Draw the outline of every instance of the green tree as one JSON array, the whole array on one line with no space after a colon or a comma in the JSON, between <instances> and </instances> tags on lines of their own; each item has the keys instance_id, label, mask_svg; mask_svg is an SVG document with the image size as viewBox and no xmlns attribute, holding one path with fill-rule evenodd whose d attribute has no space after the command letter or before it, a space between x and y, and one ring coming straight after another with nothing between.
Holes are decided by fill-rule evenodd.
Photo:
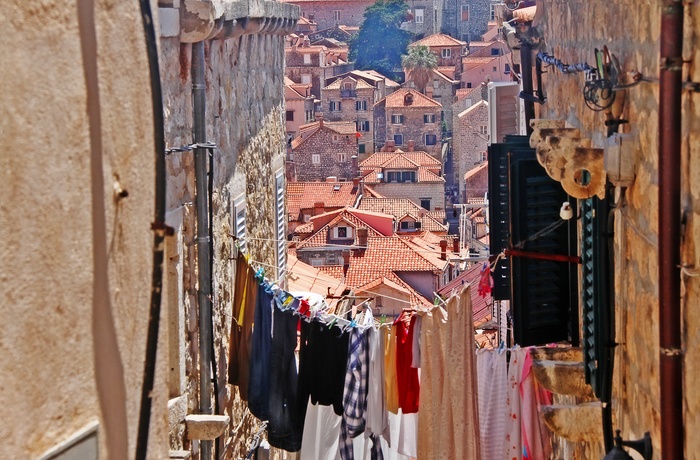
<instances>
[{"instance_id":1,"label":"green tree","mask_svg":"<svg viewBox=\"0 0 700 460\"><path fill-rule=\"evenodd\" d=\"M401 55L405 53L411 38L411 33L400 28L402 22L407 21L408 7L405 0L378 0L375 4L367 8L364 14L364 19L357 35L350 40L350 59L355 62L355 67L360 70L375 70L381 73L389 73L399 70L401 66Z\"/></svg>"},{"instance_id":2,"label":"green tree","mask_svg":"<svg viewBox=\"0 0 700 460\"><path fill-rule=\"evenodd\" d=\"M409 47L407 55L403 55L401 60L403 68L406 72L406 80L412 80L415 84L418 90L424 93L427 84L431 81L433 70L437 68L438 64L438 59L437 55L431 52L428 46L422 45L418 45Z\"/></svg>"}]
</instances>

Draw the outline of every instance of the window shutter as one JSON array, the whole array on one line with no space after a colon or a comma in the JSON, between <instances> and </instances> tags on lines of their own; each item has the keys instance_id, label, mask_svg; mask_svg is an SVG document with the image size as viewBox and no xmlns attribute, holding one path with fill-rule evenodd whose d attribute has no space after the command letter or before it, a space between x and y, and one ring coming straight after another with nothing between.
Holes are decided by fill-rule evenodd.
<instances>
[{"instance_id":1,"label":"window shutter","mask_svg":"<svg viewBox=\"0 0 700 460\"><path fill-rule=\"evenodd\" d=\"M284 176L282 172L278 172L276 175L276 214L277 230L276 234L277 244L277 266L278 270L277 277L281 286L285 288L286 262L286 244L285 221L284 193L285 189L284 184Z\"/></svg>"},{"instance_id":2,"label":"window shutter","mask_svg":"<svg viewBox=\"0 0 700 460\"><path fill-rule=\"evenodd\" d=\"M239 247L242 253L246 253L247 248L246 245L246 208L245 195L243 195L234 200L233 215L235 233Z\"/></svg>"},{"instance_id":3,"label":"window shutter","mask_svg":"<svg viewBox=\"0 0 700 460\"><path fill-rule=\"evenodd\" d=\"M513 324L515 342L523 346L539 345L566 340L578 346L578 319L577 284L578 268L575 264L519 257L511 257ZM568 201L568 196L563 190L560 183L552 179L534 157L532 149L532 159L518 159L511 163L511 196L512 240L515 245L551 224L560 220L559 212L562 202ZM569 221L550 233L526 243L523 250L551 254L568 254L571 248L576 248L576 221Z\"/></svg>"},{"instance_id":4,"label":"window shutter","mask_svg":"<svg viewBox=\"0 0 700 460\"><path fill-rule=\"evenodd\" d=\"M604 401L610 401L613 355L612 294L609 283L613 272L609 257L607 231L609 207L607 201L594 197L581 201L582 228L581 245L582 271L582 287L581 291L583 322L583 350L586 382L590 384L597 397Z\"/></svg>"},{"instance_id":5,"label":"window shutter","mask_svg":"<svg viewBox=\"0 0 700 460\"><path fill-rule=\"evenodd\" d=\"M527 239L540 230L560 220L559 213L562 202L569 200L560 183L550 178L536 159L535 151L528 146L528 137L507 135L503 144L490 144L489 149L489 221L491 240L491 254L496 254ZM511 257L499 262L494 273L494 300L510 300L513 316L513 328L516 343L523 346L544 344L568 339L574 346L578 345L578 309L577 286L578 267L574 264L521 257ZM571 248L576 248L576 221L571 221L562 225L552 232L526 243L522 249L529 252L539 252L549 254L569 254Z\"/></svg>"}]
</instances>

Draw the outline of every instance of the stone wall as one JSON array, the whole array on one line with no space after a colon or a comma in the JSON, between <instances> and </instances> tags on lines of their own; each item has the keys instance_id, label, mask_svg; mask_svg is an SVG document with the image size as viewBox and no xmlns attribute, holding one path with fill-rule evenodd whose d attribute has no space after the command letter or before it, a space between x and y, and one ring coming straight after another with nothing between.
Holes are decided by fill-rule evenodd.
<instances>
[{"instance_id":1,"label":"stone wall","mask_svg":"<svg viewBox=\"0 0 700 460\"><path fill-rule=\"evenodd\" d=\"M214 191L212 203L213 211L213 296L214 330L219 413L230 414L233 426L239 427L219 448L230 458L244 457L246 447L259 423L247 413L236 389L227 384L227 357L231 320L231 307L235 258L237 254L232 237L232 208L236 197L245 196L247 250L252 260L268 265L276 265L276 243L271 235L276 235L275 192L275 176L284 169L285 136L283 91L284 87L284 36L260 34L205 42L206 76L206 115L207 141L217 144L213 156ZM166 112L166 142L170 147L192 143L191 60L191 45L182 43L176 38L161 38L161 56ZM198 413L198 335L196 297L196 272L193 257L186 257L183 262L186 275L186 297L182 299L188 327L186 338L188 413ZM169 155L168 161L168 201L170 210L191 203L195 195L193 153L188 151ZM185 238L189 254L196 252L191 225ZM171 435L171 443L191 450L192 442Z\"/></svg>"},{"instance_id":2,"label":"stone wall","mask_svg":"<svg viewBox=\"0 0 700 460\"><path fill-rule=\"evenodd\" d=\"M296 181L300 182L317 181L322 181L329 177L334 176L340 179L349 180L355 176L353 169L353 161L351 157L357 153L357 141L355 135L339 134L333 130L326 127L323 127L316 132L312 134L299 146L293 150ZM317 153L320 157L319 164L314 164L312 156ZM345 162L339 162L340 153L345 153Z\"/></svg>"},{"instance_id":3,"label":"stone wall","mask_svg":"<svg viewBox=\"0 0 700 460\"><path fill-rule=\"evenodd\" d=\"M289 0L288 3L296 4L301 8L301 12L304 17L314 20L318 25L318 31L329 28L339 24L349 26L359 26L362 24L364 11L375 2L366 0L333 0L329 1L319 0L301 0L299 1ZM340 11L340 17L337 22L334 11Z\"/></svg>"},{"instance_id":4,"label":"stone wall","mask_svg":"<svg viewBox=\"0 0 700 460\"><path fill-rule=\"evenodd\" d=\"M440 116L441 107L388 107L386 110L386 140L393 140L395 135L403 135L403 144L397 144L396 146L405 151L410 140L415 141L415 150L425 151L437 159L441 159L441 150L442 142ZM426 145L425 140L425 134L432 134L436 136L436 141L435 145ZM392 115L403 115L403 124L398 124L392 123ZM425 123L424 119L424 115L434 115L435 119L435 123Z\"/></svg>"},{"instance_id":5,"label":"stone wall","mask_svg":"<svg viewBox=\"0 0 700 460\"><path fill-rule=\"evenodd\" d=\"M410 13L414 16L412 20L403 23L401 28L409 31L413 34L415 39L419 39L441 31L443 15L442 10L442 2L438 2L422 0L408 0L407 2ZM416 22L416 9L423 9L423 23Z\"/></svg>"},{"instance_id":6,"label":"stone wall","mask_svg":"<svg viewBox=\"0 0 700 460\"><path fill-rule=\"evenodd\" d=\"M627 190L615 213L615 291L616 349L613 393L614 427L622 430L623 439L640 438L646 430L651 432L655 459L660 458L659 322L658 263L658 234L665 229L658 223L658 124L659 86L655 83L643 83L628 90L623 115L630 122L622 129L631 136L629 144L637 178ZM618 58L623 72L636 71L655 82L659 74L660 4L656 2L639 2L632 9L628 2L598 0L584 4L550 0L544 2L544 18L540 27L549 53L567 63L594 62L593 50L604 45ZM700 459L700 438L694 435L700 427L700 392L694 378L700 361L700 316L693 306L700 305L700 278L691 276L700 266L700 257L696 249L700 243L699 205L700 189L700 134L695 127L700 126L700 93L683 92L682 162L682 194L681 201L686 222L681 249L681 261L689 268L682 277L681 301L683 308L682 340L684 352L684 402L685 458ZM581 129L584 138L591 139L594 146L602 147L605 139L605 114L587 109L582 98L583 74L564 75L554 71L545 74L544 83L548 98L547 103L540 107L540 117L566 120L570 125ZM684 60L695 60L685 66L689 80L700 81L700 72L698 68L700 19L690 12L695 6L686 6Z\"/></svg>"},{"instance_id":7,"label":"stone wall","mask_svg":"<svg viewBox=\"0 0 700 460\"><path fill-rule=\"evenodd\" d=\"M447 34L455 38L465 41L477 41L481 40L481 36L487 31L487 26L490 16L490 0L446 0L445 5L442 11L442 32ZM469 5L469 21L461 21L461 9L462 5Z\"/></svg>"},{"instance_id":8,"label":"stone wall","mask_svg":"<svg viewBox=\"0 0 700 460\"><path fill-rule=\"evenodd\" d=\"M365 152L370 153L374 151L374 122L373 107L375 100L375 94L377 90L369 88L356 89L356 97L341 97L341 90L337 89L331 90L322 90L321 95L323 112L328 120L333 121L345 121L360 122L365 121L369 122L369 131L360 131L358 126L358 132L362 135L358 139L357 144L365 144ZM330 101L337 101L341 102L341 111L329 111ZM364 101L366 104L366 110L356 110L356 101Z\"/></svg>"},{"instance_id":9,"label":"stone wall","mask_svg":"<svg viewBox=\"0 0 700 460\"><path fill-rule=\"evenodd\" d=\"M453 151L454 171L459 184L460 197L463 197L465 186L465 181L464 177L465 173L482 162L482 154L486 154L488 142L488 136L485 132L488 124L488 104L484 102L476 104L462 114L456 114L455 119L455 129L453 133Z\"/></svg>"}]
</instances>

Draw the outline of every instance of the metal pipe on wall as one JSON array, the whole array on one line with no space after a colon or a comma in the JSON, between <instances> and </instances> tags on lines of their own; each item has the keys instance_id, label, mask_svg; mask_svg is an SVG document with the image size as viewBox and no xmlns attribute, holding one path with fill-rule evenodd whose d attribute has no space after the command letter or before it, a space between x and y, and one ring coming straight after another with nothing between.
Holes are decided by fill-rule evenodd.
<instances>
[{"instance_id":1,"label":"metal pipe on wall","mask_svg":"<svg viewBox=\"0 0 700 460\"><path fill-rule=\"evenodd\" d=\"M207 162L207 148L197 147L195 151L195 166L197 230L198 302L199 310L199 373L200 383L199 410L201 414L211 414L211 388L212 316L211 293L211 278L208 197ZM191 62L192 78L194 133L194 143L203 145L206 141L206 91L204 41L192 43L192 58ZM201 443L201 460L211 460L212 442L204 439Z\"/></svg>"},{"instance_id":2,"label":"metal pipe on wall","mask_svg":"<svg viewBox=\"0 0 700 460\"><path fill-rule=\"evenodd\" d=\"M524 40L521 45L520 53L521 55L522 93L529 95L533 94L532 60L532 45ZM529 121L535 118L534 102L528 99L524 99L524 108L525 124L528 137L532 132L532 128Z\"/></svg>"},{"instance_id":3,"label":"metal pipe on wall","mask_svg":"<svg viewBox=\"0 0 700 460\"><path fill-rule=\"evenodd\" d=\"M660 55L659 146L658 156L659 168L658 176L659 192L659 244L658 248L659 292L660 400L661 456L664 460L684 459L683 392L682 374L683 370L680 279L681 174L681 114L683 26L683 4L677 0L664 0L661 7Z\"/></svg>"}]
</instances>

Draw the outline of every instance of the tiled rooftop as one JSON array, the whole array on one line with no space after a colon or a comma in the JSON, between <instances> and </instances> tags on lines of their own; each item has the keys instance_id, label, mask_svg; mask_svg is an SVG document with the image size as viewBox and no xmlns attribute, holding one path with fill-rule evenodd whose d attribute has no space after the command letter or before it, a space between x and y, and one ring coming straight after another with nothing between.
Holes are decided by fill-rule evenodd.
<instances>
[{"instance_id":1,"label":"tiled rooftop","mask_svg":"<svg viewBox=\"0 0 700 460\"><path fill-rule=\"evenodd\" d=\"M341 212L329 222L314 233L311 236L297 244L297 251L305 248L314 247L322 247L329 244L329 230L342 222L346 222L351 226L355 228L364 227L368 229L368 236L381 236L381 233L352 213L346 210ZM354 244L354 241L349 241L349 244Z\"/></svg>"},{"instance_id":2,"label":"tiled rooftop","mask_svg":"<svg viewBox=\"0 0 700 460\"><path fill-rule=\"evenodd\" d=\"M442 288L438 293L445 299L449 298L452 292L458 293L462 288L464 284L469 284L471 293L473 316L474 324L479 324L491 318L491 310L493 301L491 295L481 297L478 293L478 284L481 274L482 264L476 263Z\"/></svg>"},{"instance_id":3,"label":"tiled rooftop","mask_svg":"<svg viewBox=\"0 0 700 460\"><path fill-rule=\"evenodd\" d=\"M344 267L340 266L340 277L333 276L329 275L325 269L318 269L300 261L296 257L293 253L288 252L287 257L287 272L288 290L293 292L298 291L311 292L325 296L330 293L333 296L339 296L346 290L346 285L341 281L343 268ZM332 308L337 299L327 299L327 302Z\"/></svg>"},{"instance_id":4,"label":"tiled rooftop","mask_svg":"<svg viewBox=\"0 0 700 460\"><path fill-rule=\"evenodd\" d=\"M295 219L298 218L302 209L312 209L317 202L322 202L325 209L332 208L340 208L354 205L357 198L358 188L351 182L287 182L286 187L286 199L288 214Z\"/></svg>"},{"instance_id":5,"label":"tiled rooftop","mask_svg":"<svg viewBox=\"0 0 700 460\"><path fill-rule=\"evenodd\" d=\"M442 165L440 161L431 156L427 153L423 151L404 152L400 150L393 152L379 152L371 155L359 164L359 168L381 168L398 156L402 156L417 165L440 169Z\"/></svg>"},{"instance_id":6,"label":"tiled rooftop","mask_svg":"<svg viewBox=\"0 0 700 460\"><path fill-rule=\"evenodd\" d=\"M466 42L461 41L454 38L448 35L444 34L438 33L426 37L418 41L412 43L408 46L424 45L429 47L450 46L466 46Z\"/></svg>"},{"instance_id":7,"label":"tiled rooftop","mask_svg":"<svg viewBox=\"0 0 700 460\"><path fill-rule=\"evenodd\" d=\"M405 103L405 96L408 94L412 95L413 100L409 107L434 108L442 107L442 104L432 99L413 89L405 88L400 88L387 96L375 104L375 106L384 102L387 107L408 107Z\"/></svg>"},{"instance_id":8,"label":"tiled rooftop","mask_svg":"<svg viewBox=\"0 0 700 460\"><path fill-rule=\"evenodd\" d=\"M405 198L377 198L364 196L361 200L359 205L359 209L363 209L390 214L399 219L409 214L421 222L421 231L439 232L443 232L447 231L447 224L442 224L442 220L438 219L428 212L410 200ZM443 220L444 218L444 210L443 213Z\"/></svg>"}]
</instances>

